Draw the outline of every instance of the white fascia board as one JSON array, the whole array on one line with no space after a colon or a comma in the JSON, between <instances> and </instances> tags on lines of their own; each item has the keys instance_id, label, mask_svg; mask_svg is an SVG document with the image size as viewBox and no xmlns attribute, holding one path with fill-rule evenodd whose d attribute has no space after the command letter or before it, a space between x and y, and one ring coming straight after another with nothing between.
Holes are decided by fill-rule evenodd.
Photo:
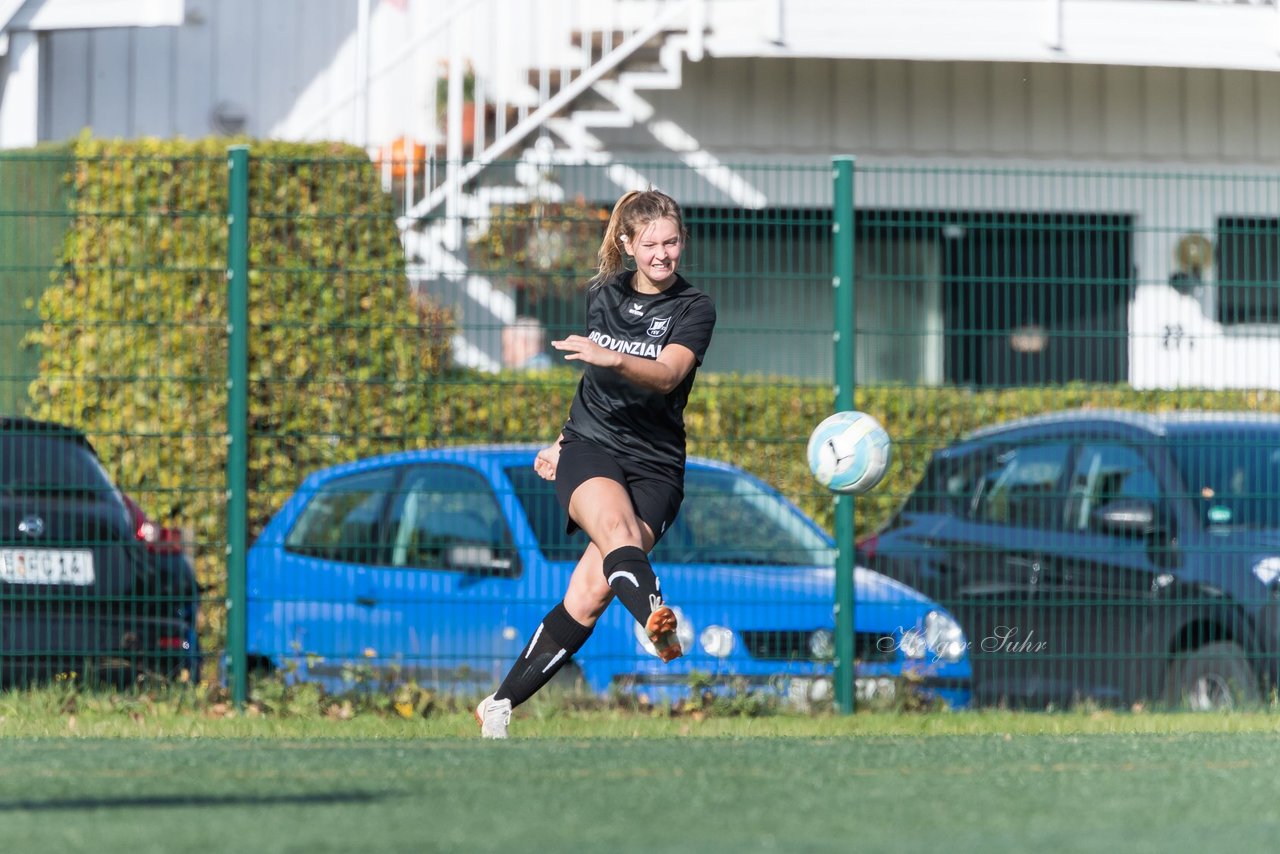
<instances>
[{"instance_id":1,"label":"white fascia board","mask_svg":"<svg viewBox=\"0 0 1280 854\"><path fill-rule=\"evenodd\" d=\"M10 28L38 31L124 27L180 26L184 21L186 0L28 0L24 8L13 17Z\"/></svg>"},{"instance_id":2,"label":"white fascia board","mask_svg":"<svg viewBox=\"0 0 1280 854\"><path fill-rule=\"evenodd\" d=\"M712 4L707 50L712 56L1056 63L1280 70L1280 17L1275 6L1171 0L1062 0L1060 29L1051 19L1051 0L786 0L780 41L756 18L731 15L728 6Z\"/></svg>"}]
</instances>

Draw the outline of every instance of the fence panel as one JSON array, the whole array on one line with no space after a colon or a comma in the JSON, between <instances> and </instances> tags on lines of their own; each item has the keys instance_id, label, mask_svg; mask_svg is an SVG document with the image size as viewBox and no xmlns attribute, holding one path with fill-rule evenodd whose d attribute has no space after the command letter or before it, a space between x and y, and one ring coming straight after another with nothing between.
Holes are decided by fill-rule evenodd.
<instances>
[{"instance_id":1,"label":"fence panel","mask_svg":"<svg viewBox=\"0 0 1280 854\"><path fill-rule=\"evenodd\" d=\"M5 258L19 263L5 270L4 347L8 353L7 398L0 424L0 604L4 625L0 677L6 685L67 678L126 687L190 682L217 670L207 666L221 611L202 602L200 583L217 585L207 566L221 555L223 478L193 463L216 455L223 432L182 414L199 411L204 400L220 412L225 360L215 306L199 299L221 286L224 267L204 265L190 248L219 242L225 214L221 203L207 193L184 195L176 189L187 183L208 187L224 172L223 157L178 162L163 158L57 150L13 153L4 161L5 205L12 204L10 180L40 188L5 212Z\"/></svg>"},{"instance_id":2,"label":"fence panel","mask_svg":"<svg viewBox=\"0 0 1280 854\"><path fill-rule=\"evenodd\" d=\"M588 542L580 532L569 536L552 484L537 477L532 467L535 452L555 439L565 422L581 371L550 346L550 341L588 332L587 287L613 203L639 175L681 201L690 238L679 269L716 302L718 326L686 413L691 464L683 509L652 555L665 595L679 612L684 658L663 665L625 608L608 608L587 645L558 679L563 683L632 702L714 702L830 704L833 645L833 542L795 503L822 499L803 473L803 440L831 402L830 168L762 166L695 173L682 164L656 163L609 167L555 167L556 199L474 205L471 220L422 222L405 242L452 241L461 269L430 253L408 269L412 299L451 307L450 365L377 365L366 371L344 361L309 364L303 380L325 401L375 393L360 404L332 406L333 427L318 436L296 430L286 435L297 447L319 444L352 461L269 501L284 512L264 528L249 556L249 654L258 662L339 690L406 682L478 696L494 690L565 589ZM389 271L344 271L329 314L326 305L296 304L287 321L310 328L312 339L350 340L361 355L412 335L412 329L388 330L361 305L372 289L387 287ZM899 665L892 636L905 607L916 620L919 603L885 596L859 637L870 686L888 685ZM294 419L268 402L268 411L251 412L251 466L286 437L278 427ZM654 358L671 315L658 311L632 339L603 342L625 353ZM785 206L753 209L732 204L726 188L746 184ZM251 306L275 275L256 267ZM321 466L315 454L291 470L297 480ZM307 210L290 210L275 225L282 231ZM259 365L249 365L252 382L267 382ZM499 164L495 175L514 173L519 164ZM643 317L644 301L631 301L628 311Z\"/></svg>"},{"instance_id":3,"label":"fence panel","mask_svg":"<svg viewBox=\"0 0 1280 854\"><path fill-rule=\"evenodd\" d=\"M867 564L922 590L950 608L967 633L976 703L1039 708L1088 703L1126 707L1167 703L1202 708L1256 701L1275 689L1277 650L1271 545L1280 506L1277 329L1277 182L1273 176L1040 170L884 168L860 169L858 187L858 368L861 400L884 418L897 440L901 470L884 493L864 500L864 530L881 529L863 544Z\"/></svg>"},{"instance_id":4,"label":"fence panel","mask_svg":"<svg viewBox=\"0 0 1280 854\"><path fill-rule=\"evenodd\" d=\"M412 683L476 697L493 690L564 589L586 541L568 533L552 485L533 474L532 455L562 428L580 375L548 342L587 329L585 290L611 205L626 186L654 184L681 201L690 235L680 271L715 300L719 324L685 412L691 460L682 511L652 554L668 600L681 609L685 657L666 665L650 654L625 608L610 607L562 680L626 702L784 704L821 709L833 696L836 502L810 477L803 451L808 432L834 407L833 378L847 370L856 380L852 405L879 418L894 439L893 466L880 486L854 500L858 545L852 642L858 699L907 707L933 698L1043 708L1081 703L1216 706L1270 697L1280 660L1274 609L1280 420L1277 180L1246 174L858 166L853 192L854 318L834 318L834 209L831 165L636 163L578 167L496 163L468 196L465 219L401 223L368 158L348 152L270 149L252 152L248 190L246 539L245 664L291 682L316 680L334 692ZM7 349L3 512L0 525L0 597L20 637L5 635L6 674L87 672L191 678L200 641L206 679L218 680L227 639L227 152L213 142L182 156L82 144L68 167L33 160L16 174L65 174L63 202L0 192L6 294L21 286L38 298L0 318L30 349ZM851 365L837 364L832 332L852 320ZM127 504L103 480L77 435L85 435ZM57 240L45 232L61 215L69 225ZM653 354L644 337L617 346ZM181 579L190 564L205 594Z\"/></svg>"}]
</instances>

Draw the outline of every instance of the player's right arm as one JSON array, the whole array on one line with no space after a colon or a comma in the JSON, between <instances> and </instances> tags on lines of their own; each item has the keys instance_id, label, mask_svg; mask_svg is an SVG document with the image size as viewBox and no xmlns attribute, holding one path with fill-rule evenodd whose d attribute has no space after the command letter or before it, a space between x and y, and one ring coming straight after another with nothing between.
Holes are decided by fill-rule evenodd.
<instances>
[{"instance_id":1,"label":"player's right arm","mask_svg":"<svg viewBox=\"0 0 1280 854\"><path fill-rule=\"evenodd\" d=\"M656 359L635 356L604 348L584 336L572 335L565 339L551 342L555 349L565 352L567 361L578 361L613 370L630 381L642 387L665 394L669 393L680 384L696 364L696 355L684 345L670 344L664 347Z\"/></svg>"},{"instance_id":2,"label":"player's right arm","mask_svg":"<svg viewBox=\"0 0 1280 854\"><path fill-rule=\"evenodd\" d=\"M537 453L535 460L534 467L537 474L549 481L555 480L563 433L561 433L553 443Z\"/></svg>"}]
</instances>

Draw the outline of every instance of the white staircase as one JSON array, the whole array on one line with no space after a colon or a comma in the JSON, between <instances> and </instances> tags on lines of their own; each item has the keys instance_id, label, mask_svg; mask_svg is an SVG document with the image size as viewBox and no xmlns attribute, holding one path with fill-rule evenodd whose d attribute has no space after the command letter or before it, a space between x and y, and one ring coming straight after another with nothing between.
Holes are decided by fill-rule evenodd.
<instances>
[{"instance_id":1,"label":"white staircase","mask_svg":"<svg viewBox=\"0 0 1280 854\"><path fill-rule=\"evenodd\" d=\"M555 165L601 165L620 191L650 185L650 178L615 160L597 130L644 129L704 179L743 207L763 207L766 197L703 150L696 139L674 123L657 115L644 93L681 87L683 62L701 60L707 0L583 0L581 18L566 24L565 7L559 15L563 47L540 63L501 79L497 63L465 62L455 41L441 89L449 94L444 106L445 144L428 153L418 175L412 162L400 181L386 183L402 198L400 223L409 274L415 288L458 308L463 320L454 348L455 360L466 366L495 370L500 366L500 329L515 319L515 301L507 292L468 269L465 259L465 240L486 230L493 206L534 201L560 202L566 194L553 178ZM497 162L517 160L514 182L498 183L486 179L486 170ZM461 132L465 93L478 114L474 135L468 139ZM473 29L484 30L474 19L482 1L454 5L454 14L468 16Z\"/></svg>"}]
</instances>

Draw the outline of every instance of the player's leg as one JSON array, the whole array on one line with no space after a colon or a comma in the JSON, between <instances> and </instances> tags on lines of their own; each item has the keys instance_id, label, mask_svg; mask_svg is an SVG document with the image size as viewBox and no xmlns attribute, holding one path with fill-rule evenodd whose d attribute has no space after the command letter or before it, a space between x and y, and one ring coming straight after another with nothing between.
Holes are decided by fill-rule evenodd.
<instances>
[{"instance_id":1,"label":"player's leg","mask_svg":"<svg viewBox=\"0 0 1280 854\"><path fill-rule=\"evenodd\" d=\"M574 570L564 599L543 618L496 692L482 700L476 711L484 737L506 738L511 710L526 701L551 680L588 639L596 622L612 599L613 593L605 581L602 570L603 559L596 546L589 544Z\"/></svg>"},{"instance_id":2,"label":"player's leg","mask_svg":"<svg viewBox=\"0 0 1280 854\"><path fill-rule=\"evenodd\" d=\"M647 549L653 545L653 537L644 523L637 518L630 494L620 482L604 477L595 477L586 481L576 488L569 503L569 515L586 533L595 547L603 555L602 574L610 589L639 622L644 623L661 602L660 584L648 560Z\"/></svg>"},{"instance_id":3,"label":"player's leg","mask_svg":"<svg viewBox=\"0 0 1280 854\"><path fill-rule=\"evenodd\" d=\"M593 627L612 601L615 595L606 580L603 570L603 556L594 543L589 543L583 555L578 562L571 576L564 600L565 608L573 619L581 624Z\"/></svg>"},{"instance_id":4,"label":"player's leg","mask_svg":"<svg viewBox=\"0 0 1280 854\"><path fill-rule=\"evenodd\" d=\"M674 612L664 603L659 580L647 556L656 539L650 526L637 516L631 493L620 483L607 477L594 477L583 482L573 492L568 504L570 517L587 533L596 549L603 555L602 566L603 576L612 592L644 628L663 661L671 661L683 653L676 634L676 618Z\"/></svg>"},{"instance_id":5,"label":"player's leg","mask_svg":"<svg viewBox=\"0 0 1280 854\"><path fill-rule=\"evenodd\" d=\"M652 521L651 502L635 500L647 498L648 491L636 492L632 487L637 481L629 476L614 455L590 441L569 440L562 442L555 480L557 496L569 519L568 530L583 529L603 558L602 569L612 591L640 623L644 625L662 600L657 578L648 561L647 552L655 543L654 531L644 520ZM661 524L665 524L669 516L661 515Z\"/></svg>"}]
</instances>

